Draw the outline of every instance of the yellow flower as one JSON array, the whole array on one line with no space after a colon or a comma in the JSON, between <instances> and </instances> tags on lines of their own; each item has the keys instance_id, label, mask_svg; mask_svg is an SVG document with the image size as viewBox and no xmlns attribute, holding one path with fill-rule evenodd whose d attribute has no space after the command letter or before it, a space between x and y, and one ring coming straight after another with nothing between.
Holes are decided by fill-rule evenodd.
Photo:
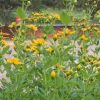
<instances>
[{"instance_id":1,"label":"yellow flower","mask_svg":"<svg viewBox=\"0 0 100 100\"><path fill-rule=\"evenodd\" d=\"M81 39L86 41L87 40L89 39L83 34L80 38Z\"/></svg>"},{"instance_id":2,"label":"yellow flower","mask_svg":"<svg viewBox=\"0 0 100 100\"><path fill-rule=\"evenodd\" d=\"M36 47L36 46L29 45L31 46L24 49L26 50L24 51L28 52L32 52L38 54L39 54L39 51Z\"/></svg>"},{"instance_id":3,"label":"yellow flower","mask_svg":"<svg viewBox=\"0 0 100 100\"><path fill-rule=\"evenodd\" d=\"M0 31L0 36L4 34L2 33L4 32Z\"/></svg>"},{"instance_id":4,"label":"yellow flower","mask_svg":"<svg viewBox=\"0 0 100 100\"><path fill-rule=\"evenodd\" d=\"M60 16L56 14L55 16L54 14L54 18L58 20L60 20Z\"/></svg>"},{"instance_id":5,"label":"yellow flower","mask_svg":"<svg viewBox=\"0 0 100 100\"><path fill-rule=\"evenodd\" d=\"M16 22L12 22L9 26L11 28L13 28L17 26Z\"/></svg>"},{"instance_id":6,"label":"yellow flower","mask_svg":"<svg viewBox=\"0 0 100 100\"><path fill-rule=\"evenodd\" d=\"M43 38L39 38L33 41L33 45L43 45L47 43Z\"/></svg>"},{"instance_id":7,"label":"yellow flower","mask_svg":"<svg viewBox=\"0 0 100 100\"><path fill-rule=\"evenodd\" d=\"M51 53L55 50L54 49L50 47L45 50L50 53Z\"/></svg>"},{"instance_id":8,"label":"yellow flower","mask_svg":"<svg viewBox=\"0 0 100 100\"><path fill-rule=\"evenodd\" d=\"M56 34L54 34L53 37L54 40L57 40L58 39L58 35Z\"/></svg>"},{"instance_id":9,"label":"yellow flower","mask_svg":"<svg viewBox=\"0 0 100 100\"><path fill-rule=\"evenodd\" d=\"M62 31L58 31L57 35L60 36L64 35L64 32Z\"/></svg>"},{"instance_id":10,"label":"yellow flower","mask_svg":"<svg viewBox=\"0 0 100 100\"><path fill-rule=\"evenodd\" d=\"M8 60L7 58L7 63L13 64L16 65L22 64L22 63L19 59L15 58L9 58Z\"/></svg>"},{"instance_id":11,"label":"yellow flower","mask_svg":"<svg viewBox=\"0 0 100 100\"><path fill-rule=\"evenodd\" d=\"M26 26L34 31L37 31L37 27L35 25L31 24L29 25Z\"/></svg>"},{"instance_id":12,"label":"yellow flower","mask_svg":"<svg viewBox=\"0 0 100 100\"><path fill-rule=\"evenodd\" d=\"M77 67L78 72L80 69L81 71L82 66L79 64Z\"/></svg>"},{"instance_id":13,"label":"yellow flower","mask_svg":"<svg viewBox=\"0 0 100 100\"><path fill-rule=\"evenodd\" d=\"M100 34L100 30L99 31L98 29L97 34Z\"/></svg>"},{"instance_id":14,"label":"yellow flower","mask_svg":"<svg viewBox=\"0 0 100 100\"><path fill-rule=\"evenodd\" d=\"M31 52L32 51L37 54L39 54L39 50L37 50L36 46L32 46L31 48Z\"/></svg>"},{"instance_id":15,"label":"yellow flower","mask_svg":"<svg viewBox=\"0 0 100 100\"><path fill-rule=\"evenodd\" d=\"M67 28L66 31L65 29L66 34L70 35L75 34L75 31L73 31Z\"/></svg>"},{"instance_id":16,"label":"yellow flower","mask_svg":"<svg viewBox=\"0 0 100 100\"><path fill-rule=\"evenodd\" d=\"M6 40L3 39L1 40L3 45L5 46L9 46Z\"/></svg>"},{"instance_id":17,"label":"yellow flower","mask_svg":"<svg viewBox=\"0 0 100 100\"><path fill-rule=\"evenodd\" d=\"M54 78L58 75L57 74L53 69L51 72L51 77Z\"/></svg>"},{"instance_id":18,"label":"yellow flower","mask_svg":"<svg viewBox=\"0 0 100 100\"><path fill-rule=\"evenodd\" d=\"M93 64L95 65L99 65L100 63L100 61L94 61Z\"/></svg>"}]
</instances>

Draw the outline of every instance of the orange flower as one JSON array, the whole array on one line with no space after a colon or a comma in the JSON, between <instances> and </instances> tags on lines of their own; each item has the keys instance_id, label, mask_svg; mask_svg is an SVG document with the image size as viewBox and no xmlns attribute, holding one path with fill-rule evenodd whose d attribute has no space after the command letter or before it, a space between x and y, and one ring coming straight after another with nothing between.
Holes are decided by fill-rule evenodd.
<instances>
[{"instance_id":1,"label":"orange flower","mask_svg":"<svg viewBox=\"0 0 100 100\"><path fill-rule=\"evenodd\" d=\"M18 16L16 16L16 24L20 24L21 20L22 19Z\"/></svg>"}]
</instances>

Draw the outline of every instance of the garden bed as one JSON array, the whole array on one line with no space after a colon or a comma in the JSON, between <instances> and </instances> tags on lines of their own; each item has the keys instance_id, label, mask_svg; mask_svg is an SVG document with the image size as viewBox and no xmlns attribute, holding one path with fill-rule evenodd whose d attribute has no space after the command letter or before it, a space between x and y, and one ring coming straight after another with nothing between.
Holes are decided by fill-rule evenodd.
<instances>
[{"instance_id":1,"label":"garden bed","mask_svg":"<svg viewBox=\"0 0 100 100\"><path fill-rule=\"evenodd\" d=\"M35 25L39 28L38 29L35 33L33 31L34 34L32 35L35 35L37 37L42 37L43 35L41 31L44 27L48 26L48 27L52 26L52 29L53 27L55 31L60 31L64 28L66 27L67 28L72 29L73 26L69 25L59 24L50 25L52 24L37 24ZM3 35L4 37L8 37L13 38L14 34L16 31L16 29L14 28L9 28L9 25L2 25L4 26L0 26L0 32L1 32L5 33ZM95 26L100 26L100 24L95 24ZM52 34L54 33L49 34L50 37L52 37ZM76 24L75 26L77 26ZM32 32L32 31L31 30L31 32Z\"/></svg>"}]
</instances>

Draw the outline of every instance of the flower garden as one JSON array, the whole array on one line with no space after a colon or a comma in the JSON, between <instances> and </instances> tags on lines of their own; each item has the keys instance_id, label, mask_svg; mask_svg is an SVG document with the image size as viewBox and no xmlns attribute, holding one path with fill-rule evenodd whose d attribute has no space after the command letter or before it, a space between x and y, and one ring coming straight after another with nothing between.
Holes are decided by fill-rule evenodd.
<instances>
[{"instance_id":1,"label":"flower garden","mask_svg":"<svg viewBox=\"0 0 100 100\"><path fill-rule=\"evenodd\" d=\"M87 18L82 17L81 19L74 16L71 16L67 13L65 11L61 13L55 13L33 12L28 16L26 18L26 12L20 8L17 11L17 16L15 21L10 23L8 27L11 33L6 33L1 30L0 35L0 100L57 100L100 100L100 24L100 20L97 20L97 22L92 22ZM60 22L59 26L53 26ZM96 16L100 16L99 11Z\"/></svg>"}]
</instances>

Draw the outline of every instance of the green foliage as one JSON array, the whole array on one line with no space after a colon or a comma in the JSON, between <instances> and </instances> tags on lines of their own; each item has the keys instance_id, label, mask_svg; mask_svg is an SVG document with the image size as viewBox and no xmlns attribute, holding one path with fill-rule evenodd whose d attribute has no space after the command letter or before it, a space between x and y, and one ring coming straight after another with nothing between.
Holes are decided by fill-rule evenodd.
<instances>
[{"instance_id":1,"label":"green foliage","mask_svg":"<svg viewBox=\"0 0 100 100\"><path fill-rule=\"evenodd\" d=\"M24 9L20 7L18 9L17 7L16 14L16 15L20 17L21 19L25 19L27 17L27 13L26 13L25 9Z\"/></svg>"},{"instance_id":2,"label":"green foliage","mask_svg":"<svg viewBox=\"0 0 100 100\"><path fill-rule=\"evenodd\" d=\"M47 25L45 26L44 26L43 30L42 28L43 33L50 34L55 33L55 31L52 25Z\"/></svg>"},{"instance_id":3,"label":"green foliage","mask_svg":"<svg viewBox=\"0 0 100 100\"><path fill-rule=\"evenodd\" d=\"M71 16L69 16L67 12L62 12L60 15L61 22L64 24L69 24L71 21Z\"/></svg>"}]
</instances>

